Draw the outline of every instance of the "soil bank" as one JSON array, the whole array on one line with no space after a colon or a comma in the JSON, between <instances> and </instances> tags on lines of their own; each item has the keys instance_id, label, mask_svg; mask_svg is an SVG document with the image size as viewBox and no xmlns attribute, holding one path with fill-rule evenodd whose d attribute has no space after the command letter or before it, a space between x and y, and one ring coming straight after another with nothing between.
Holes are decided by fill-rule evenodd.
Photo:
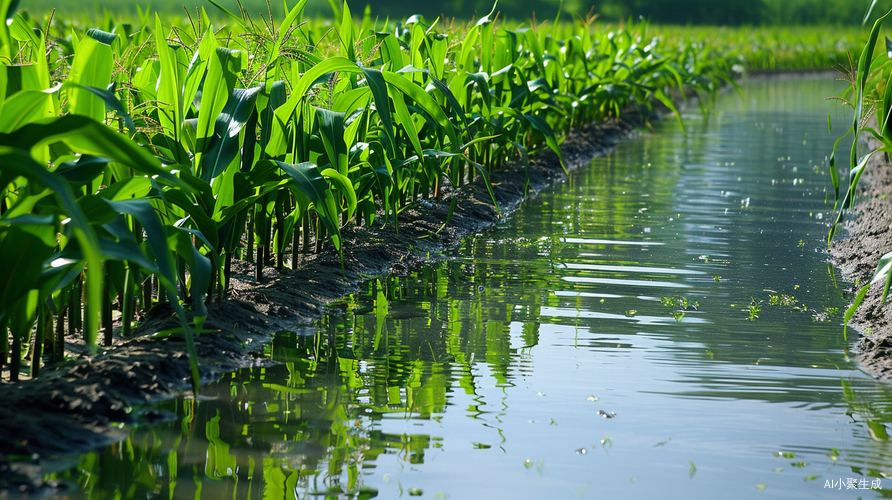
<instances>
[{"instance_id":1,"label":"soil bank","mask_svg":"<svg viewBox=\"0 0 892 500\"><path fill-rule=\"evenodd\" d=\"M556 155L544 150L530 159L529 165L514 163L499 168L490 179L498 209L481 178L459 189L445 188L443 199L422 201L400 213L398 233L392 223L371 229L347 227L343 232L344 266L330 243L322 253L303 257L297 270L266 268L262 283L254 282L254 264L239 261L233 264L232 287L223 303L211 307L205 328L220 331L216 334L203 334L196 339L203 383L215 380L220 373L266 361L256 354L278 330L300 330L322 315L325 305L355 291L369 278L390 274L404 274L442 257L442 251L459 243L463 237L488 229L548 185L566 178ZM118 344L94 355L83 349L80 358L46 370L34 380L0 383L0 498L26 496L54 486L42 484L44 472L60 465L61 458L88 451L124 437L116 423L140 424L164 417L139 409L142 403L189 391L189 366L184 340L173 337L161 339L146 336ZM568 170L583 166L632 136L639 126L648 125L643 114L632 112L619 119L590 124L570 133L560 148ZM138 332L152 333L177 324L172 310L156 307L143 318ZM449 224L445 224L452 200L457 199Z\"/></svg>"},{"instance_id":2,"label":"soil bank","mask_svg":"<svg viewBox=\"0 0 892 500\"><path fill-rule=\"evenodd\" d=\"M882 256L892 250L892 176L892 164L885 154L875 154L871 159L858 185L854 209L846 214L843 225L844 233L832 242L829 251L832 263L839 268L844 278L863 284L869 283ZM862 334L855 345L858 360L864 370L877 378L892 381L892 297L882 304L883 283L877 283L871 287L860 306L851 318L849 325ZM871 144L867 147L875 148L878 144Z\"/></svg>"}]
</instances>

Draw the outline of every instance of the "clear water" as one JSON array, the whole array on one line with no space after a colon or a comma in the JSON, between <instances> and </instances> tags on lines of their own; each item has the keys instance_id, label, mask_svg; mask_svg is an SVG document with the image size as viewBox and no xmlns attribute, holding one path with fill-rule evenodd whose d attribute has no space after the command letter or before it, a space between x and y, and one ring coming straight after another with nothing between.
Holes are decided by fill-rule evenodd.
<instances>
[{"instance_id":1,"label":"clear water","mask_svg":"<svg viewBox=\"0 0 892 500\"><path fill-rule=\"evenodd\" d=\"M714 115L685 114L685 132L669 120L539 196L497 230L466 241L448 261L407 277L379 280L340 305L309 335L283 334L266 350L281 365L243 370L206 389L202 401L179 400L156 405L171 418L166 424L136 428L125 442L81 457L77 467L52 477L81 485L70 496L94 498L369 498L592 498L871 498L892 496L892 445L884 425L892 420L892 389L860 372L851 360L841 324L845 298L822 252L830 213L826 191L830 184L825 158L833 141L827 126L828 111L835 116L836 134L848 120L823 98L841 90L829 76L811 79L751 81L743 86L744 96L724 94Z\"/></svg>"}]
</instances>

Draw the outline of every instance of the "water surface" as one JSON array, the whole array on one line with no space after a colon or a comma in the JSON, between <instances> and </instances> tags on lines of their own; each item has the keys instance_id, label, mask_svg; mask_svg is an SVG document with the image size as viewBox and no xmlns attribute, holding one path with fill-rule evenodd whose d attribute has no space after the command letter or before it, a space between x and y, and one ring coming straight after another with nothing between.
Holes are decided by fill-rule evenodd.
<instances>
[{"instance_id":1,"label":"water surface","mask_svg":"<svg viewBox=\"0 0 892 500\"><path fill-rule=\"evenodd\" d=\"M827 75L808 79L751 81L742 86L743 95L722 94L714 114L706 118L693 109L684 115L685 131L669 119L528 203L497 230L467 240L444 262L407 277L378 280L334 308L310 335L284 333L266 350L281 365L238 371L203 392L210 399L164 402L155 407L167 424L137 428L125 442L81 457L78 467L53 477L81 485L72 496L94 498L394 498L419 495L425 498L842 498L892 496L892 447L885 424L892 420L892 389L856 370L841 329L842 289L822 252L830 211L827 199L828 112L841 130L848 119L823 98L839 92L839 86Z\"/></svg>"}]
</instances>

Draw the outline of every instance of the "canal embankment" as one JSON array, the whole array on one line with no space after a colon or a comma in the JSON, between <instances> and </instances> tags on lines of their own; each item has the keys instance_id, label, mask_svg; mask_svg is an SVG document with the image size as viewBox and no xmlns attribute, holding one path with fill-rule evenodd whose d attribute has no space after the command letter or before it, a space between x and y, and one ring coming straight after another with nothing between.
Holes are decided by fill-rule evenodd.
<instances>
[{"instance_id":1,"label":"canal embankment","mask_svg":"<svg viewBox=\"0 0 892 500\"><path fill-rule=\"evenodd\" d=\"M859 183L854 209L847 214L843 224L845 235L832 240L829 250L831 261L841 272L844 278L856 283L852 294L862 285L870 282L882 257L892 250L892 201L889 197L892 192L892 163L887 154L876 154L871 158ZM878 378L892 381L892 300L883 301L883 281L872 285L860 306L855 311L848 325L861 334L854 344L854 349L864 370ZM878 146L872 139L868 147L872 149Z\"/></svg>"}]
</instances>

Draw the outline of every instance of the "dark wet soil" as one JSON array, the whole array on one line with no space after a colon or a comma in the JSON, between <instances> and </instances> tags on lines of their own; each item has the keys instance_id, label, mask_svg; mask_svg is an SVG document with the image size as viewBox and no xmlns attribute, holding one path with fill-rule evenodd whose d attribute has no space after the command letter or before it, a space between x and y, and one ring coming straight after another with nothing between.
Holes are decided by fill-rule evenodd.
<instances>
[{"instance_id":1,"label":"dark wet soil","mask_svg":"<svg viewBox=\"0 0 892 500\"><path fill-rule=\"evenodd\" d=\"M859 183L855 209L847 214L844 222L845 236L834 239L830 248L831 261L839 268L845 278L865 285L870 281L882 256L892 250L892 180L892 161L884 154L876 154L872 158ZM892 381L892 296L883 305L882 300L883 287L881 282L871 287L864 300L848 324L862 334L855 346L859 361L865 371L878 378Z\"/></svg>"},{"instance_id":2,"label":"dark wet soil","mask_svg":"<svg viewBox=\"0 0 892 500\"><path fill-rule=\"evenodd\" d=\"M372 229L350 227L344 230L344 269L334 248L303 258L297 270L266 268L262 283L255 283L253 263L234 262L232 289L221 305L212 306L205 328L220 331L216 334L204 334L196 338L202 381L212 381L220 373L263 361L255 354L275 331L304 328L320 316L328 303L359 290L359 285L369 278L394 273L403 275L433 260L445 258L441 252L458 244L463 237L484 231L517 209L521 203L548 185L566 178L555 154L543 151L531 158L529 166L508 163L492 175L491 184L499 210L493 204L481 177L460 189L445 189L443 200L422 201L399 215L399 232L390 224ZM117 423L151 423L154 415L141 413L140 403L189 391L189 364L183 339L144 337L117 345L93 356L84 355L62 366L48 368L36 379L0 385L0 498L33 494L42 489L44 466L61 457L93 449L123 437ZM648 123L639 114L628 113L624 119L592 124L572 132L561 146L566 166L573 170L604 154ZM148 334L174 324L173 311L155 308L139 330ZM448 225L444 226L453 196L458 200Z\"/></svg>"}]
</instances>

